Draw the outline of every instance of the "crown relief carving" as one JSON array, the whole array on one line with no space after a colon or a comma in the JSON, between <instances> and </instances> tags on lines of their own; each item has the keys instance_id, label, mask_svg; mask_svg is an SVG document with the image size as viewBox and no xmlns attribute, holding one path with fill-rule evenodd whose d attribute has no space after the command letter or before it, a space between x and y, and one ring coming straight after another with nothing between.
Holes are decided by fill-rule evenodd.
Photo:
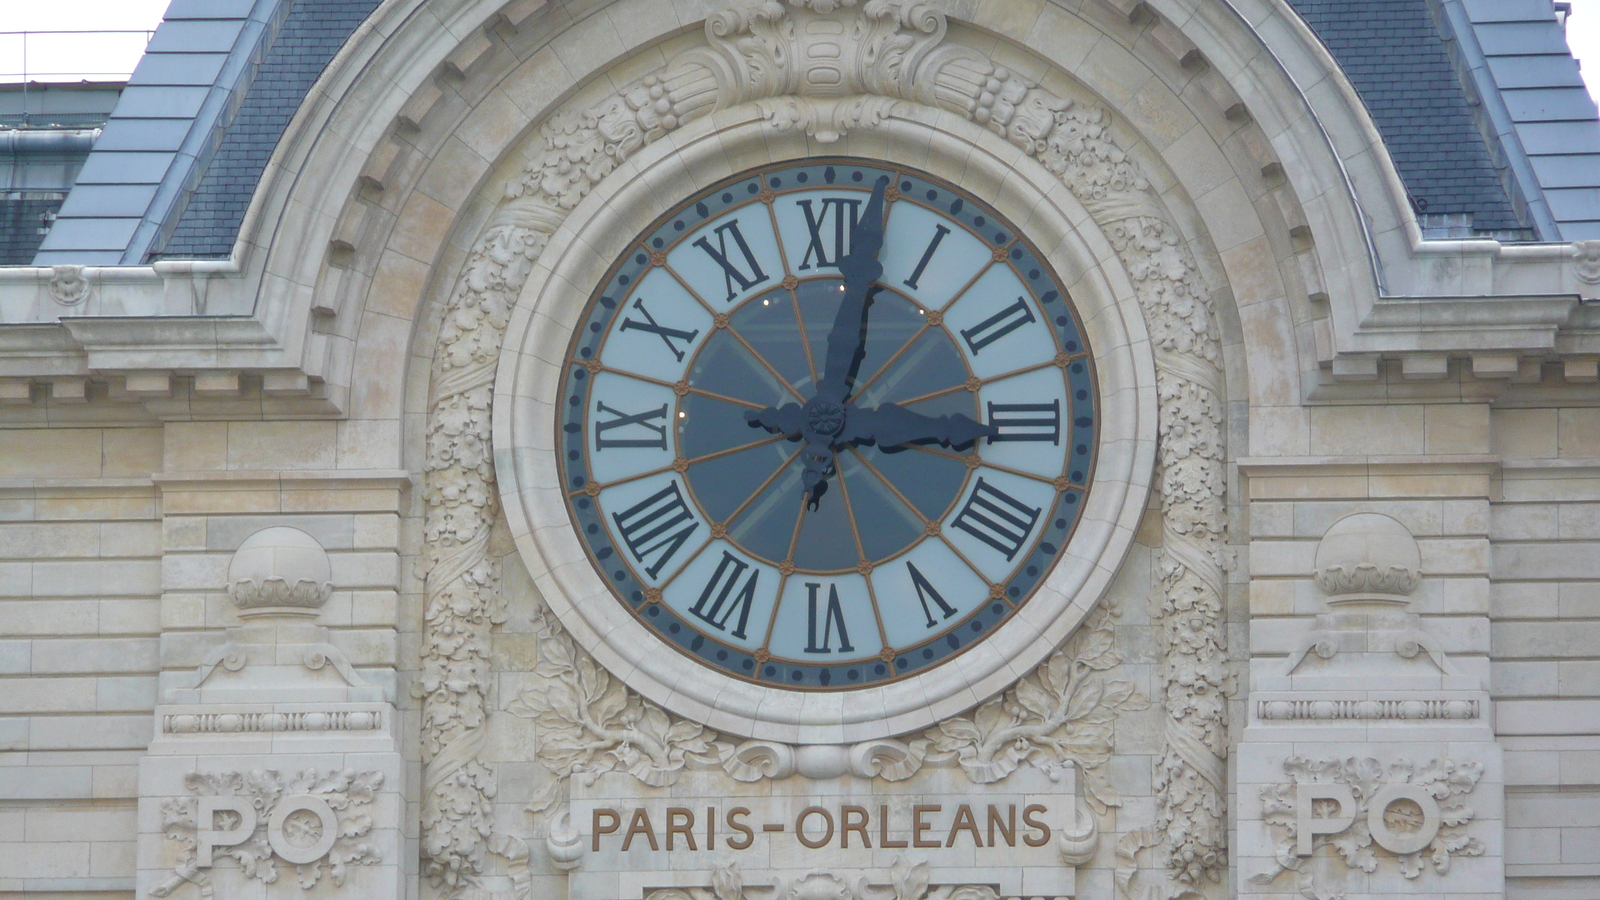
<instances>
[{"instance_id":1,"label":"crown relief carving","mask_svg":"<svg viewBox=\"0 0 1600 900\"><path fill-rule=\"evenodd\" d=\"M418 693L423 702L425 872L454 896L474 881L490 848L508 846L489 821L494 772L478 758L486 739L490 632L505 616L497 571L485 548L498 511L490 451L490 396L510 310L551 234L599 181L641 147L714 110L752 102L776 129L801 129L824 142L919 106L955 113L1000 135L1059 176L1102 225L1135 284L1156 351L1160 413L1160 480L1164 526L1159 617L1166 722L1157 774L1157 822L1129 834L1119 847L1118 887L1130 893L1140 851L1161 845L1171 882L1192 887L1226 867L1225 789L1227 664L1222 609L1226 548L1220 345L1209 293L1149 182L1111 137L1108 112L1080 108L948 37L944 4L919 0L742 0L706 19L706 42L596 104L555 114L539 129L544 148L507 187L503 202L469 255L441 323L427 436L425 637ZM536 807L558 806L564 781L620 767L646 783L668 783L685 765L717 766L744 778L774 777L801 762L780 745L732 744L641 699L595 664L541 610L541 666L550 665L548 691L521 694L508 709L542 724L540 758L558 777ZM982 784L1020 766L1077 763L1092 777L1102 742L1092 738L1087 756L1067 734L1106 732L1115 710L1138 708L1133 691L1101 691L1087 719L1083 694L1103 670L1078 671L1081 657L1107 658L1080 650L1057 655L1005 694L918 737L850 749L848 766L880 778L907 777L932 760L954 761ZM1110 635L1086 623L1078 635Z\"/></svg>"}]
</instances>

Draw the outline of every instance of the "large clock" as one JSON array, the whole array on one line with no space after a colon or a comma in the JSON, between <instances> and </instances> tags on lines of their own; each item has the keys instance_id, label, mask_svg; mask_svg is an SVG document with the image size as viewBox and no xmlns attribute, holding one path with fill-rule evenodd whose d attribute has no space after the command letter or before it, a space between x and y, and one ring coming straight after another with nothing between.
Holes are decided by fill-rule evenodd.
<instances>
[{"instance_id":1,"label":"large clock","mask_svg":"<svg viewBox=\"0 0 1600 900\"><path fill-rule=\"evenodd\" d=\"M1073 301L1027 236L980 199L922 171L859 158L804 159L747 171L684 198L629 243L578 316L562 366L555 412L555 457L571 527L611 598L658 645L641 653L677 654L728 678L775 689L818 692L859 690L925 674L980 645L1022 611L1067 550L1092 489L1099 422L1095 369Z\"/></svg>"}]
</instances>

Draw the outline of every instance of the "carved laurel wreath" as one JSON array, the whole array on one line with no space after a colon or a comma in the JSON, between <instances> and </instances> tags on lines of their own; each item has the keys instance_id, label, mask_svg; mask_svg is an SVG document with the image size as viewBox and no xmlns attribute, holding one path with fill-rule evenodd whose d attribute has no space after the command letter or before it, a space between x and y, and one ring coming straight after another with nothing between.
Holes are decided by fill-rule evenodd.
<instances>
[{"instance_id":1,"label":"carved laurel wreath","mask_svg":"<svg viewBox=\"0 0 1600 900\"><path fill-rule=\"evenodd\" d=\"M1060 178L1104 230L1136 288L1155 350L1159 404L1158 470L1164 531L1160 568L1165 724L1155 783L1157 821L1125 838L1119 852L1118 885L1128 891L1140 849L1161 846L1168 877L1177 889L1189 888L1225 870L1226 656L1222 604L1226 545L1221 345L1211 298L1155 190L1110 134L1111 116L1102 109L1079 109L969 48L947 41L948 17L935 0L738 0L705 20L706 42L588 108L556 112L540 129L544 149L506 189L504 198L474 245L443 314L434 361L426 456L426 602L420 685L425 770L422 849L427 874L451 895L463 893L484 870L486 851L506 843L492 828L493 770L482 761L490 688L490 633L504 618L504 601L486 543L498 513L490 444L492 388L511 309L552 233L595 185L632 154L691 120L741 104L757 103L772 128L804 130L823 141L923 106L953 112L998 133ZM559 750L547 763L570 772L604 756L642 774L712 751L716 736L672 717L620 686L576 648L562 677L575 700L524 700L523 713L581 723L578 747ZM948 744L978 781L1020 761L1094 763L1062 737L1082 707L1055 706L1063 691L1101 679L1072 680L1078 656L1059 663L1057 654L1011 691L965 718L940 724L926 741ZM798 65L799 20L830 16L846 26L841 81L812 85ZM1139 701L1130 693L1090 705L1101 710ZM994 746L994 733L1007 734L1011 742Z\"/></svg>"}]
</instances>

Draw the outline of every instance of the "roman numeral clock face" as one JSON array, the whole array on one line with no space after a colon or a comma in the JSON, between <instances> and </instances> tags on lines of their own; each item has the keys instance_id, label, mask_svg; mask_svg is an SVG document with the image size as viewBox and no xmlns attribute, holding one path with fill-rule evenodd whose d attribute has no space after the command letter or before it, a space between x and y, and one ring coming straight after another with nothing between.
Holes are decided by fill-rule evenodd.
<instances>
[{"instance_id":1,"label":"roman numeral clock face","mask_svg":"<svg viewBox=\"0 0 1600 900\"><path fill-rule=\"evenodd\" d=\"M688 199L635 242L592 298L568 354L560 403L560 464L570 512L593 563L618 600L673 649L733 677L788 690L849 690L925 672L981 641L1026 603L1068 545L1091 480L1097 421L1094 373L1076 313L1054 275L1024 237L980 201L926 175L881 163L831 158L755 170Z\"/></svg>"}]
</instances>

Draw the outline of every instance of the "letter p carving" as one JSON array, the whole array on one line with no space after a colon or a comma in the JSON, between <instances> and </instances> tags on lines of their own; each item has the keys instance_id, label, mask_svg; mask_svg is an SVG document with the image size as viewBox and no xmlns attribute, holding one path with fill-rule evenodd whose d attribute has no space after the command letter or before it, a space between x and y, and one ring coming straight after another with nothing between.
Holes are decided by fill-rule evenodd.
<instances>
[{"instance_id":1,"label":"letter p carving","mask_svg":"<svg viewBox=\"0 0 1600 900\"><path fill-rule=\"evenodd\" d=\"M254 833L257 823L257 813L248 798L237 796L206 795L198 797L196 844L196 867L211 867L213 848L219 846L228 847L242 843ZM215 813L227 810L238 815L239 821L234 827L224 830L215 829Z\"/></svg>"},{"instance_id":2,"label":"letter p carving","mask_svg":"<svg viewBox=\"0 0 1600 900\"><path fill-rule=\"evenodd\" d=\"M1321 834L1336 834L1346 830L1353 822L1356 807L1351 787L1340 784L1302 783L1296 785L1296 855L1304 857L1313 854L1313 836ZM1314 805L1317 800L1333 801L1340 805L1337 814L1313 819Z\"/></svg>"}]
</instances>

